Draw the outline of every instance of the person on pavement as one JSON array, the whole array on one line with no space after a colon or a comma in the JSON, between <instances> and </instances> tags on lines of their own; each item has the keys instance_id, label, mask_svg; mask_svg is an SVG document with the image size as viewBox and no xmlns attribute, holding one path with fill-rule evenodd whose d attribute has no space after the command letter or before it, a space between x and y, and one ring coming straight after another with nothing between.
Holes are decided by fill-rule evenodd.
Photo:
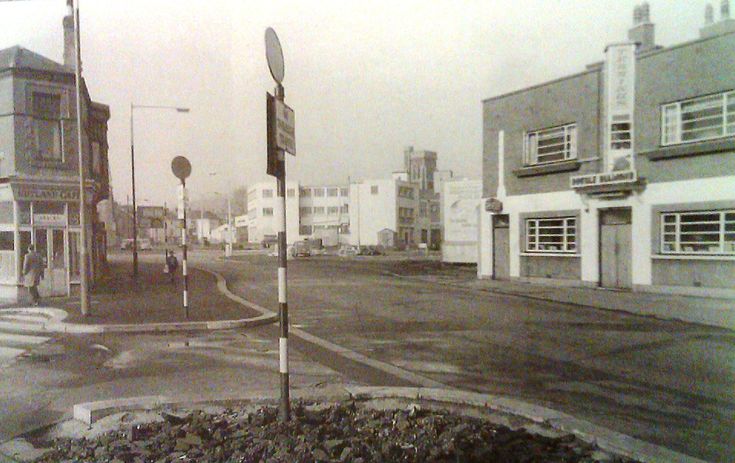
<instances>
[{"instance_id":1,"label":"person on pavement","mask_svg":"<svg viewBox=\"0 0 735 463\"><path fill-rule=\"evenodd\" d=\"M40 301L40 295L37 288L43 275L43 269L44 265L42 257L35 250L35 245L30 245L27 253L24 257L23 267L24 285L28 288L34 306L38 306Z\"/></svg>"},{"instance_id":2,"label":"person on pavement","mask_svg":"<svg viewBox=\"0 0 735 463\"><path fill-rule=\"evenodd\" d=\"M175 277L176 271L178 267L178 261L173 250L169 253L166 249L166 268L169 275L170 281L172 284L175 283Z\"/></svg>"}]
</instances>

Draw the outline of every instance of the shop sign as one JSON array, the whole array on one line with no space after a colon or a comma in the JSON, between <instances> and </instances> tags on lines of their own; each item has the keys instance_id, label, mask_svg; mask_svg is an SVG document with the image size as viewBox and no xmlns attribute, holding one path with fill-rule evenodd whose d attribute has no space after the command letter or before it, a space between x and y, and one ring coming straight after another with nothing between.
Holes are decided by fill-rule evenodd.
<instances>
[{"instance_id":1,"label":"shop sign","mask_svg":"<svg viewBox=\"0 0 735 463\"><path fill-rule=\"evenodd\" d=\"M33 219L34 225L39 226L66 226L66 218L65 214L39 213L33 214Z\"/></svg>"},{"instance_id":2,"label":"shop sign","mask_svg":"<svg viewBox=\"0 0 735 463\"><path fill-rule=\"evenodd\" d=\"M244 216L239 216L235 217L234 221L235 223L235 227L244 227L248 226L249 220L247 215L242 215Z\"/></svg>"},{"instance_id":3,"label":"shop sign","mask_svg":"<svg viewBox=\"0 0 735 463\"><path fill-rule=\"evenodd\" d=\"M164 208L160 206L137 206L137 215L141 217L152 218L159 218L159 219L164 217Z\"/></svg>"},{"instance_id":4,"label":"shop sign","mask_svg":"<svg viewBox=\"0 0 735 463\"><path fill-rule=\"evenodd\" d=\"M618 184L633 183L637 181L637 172L634 170L629 170L625 171L621 171L578 176L570 178L571 188L580 188L594 186L611 185Z\"/></svg>"},{"instance_id":5,"label":"shop sign","mask_svg":"<svg viewBox=\"0 0 735 463\"><path fill-rule=\"evenodd\" d=\"M634 105L635 87L636 45L631 43L609 45L606 50L605 72L606 114L606 122L605 171L632 169L634 161Z\"/></svg>"},{"instance_id":6,"label":"shop sign","mask_svg":"<svg viewBox=\"0 0 735 463\"><path fill-rule=\"evenodd\" d=\"M485 208L486 212L496 213L497 214L502 212L503 208L503 203L496 198L491 198L486 200L485 204Z\"/></svg>"},{"instance_id":7,"label":"shop sign","mask_svg":"<svg viewBox=\"0 0 735 463\"><path fill-rule=\"evenodd\" d=\"M54 201L79 201L79 189L72 187L42 187L30 185L12 185L14 197L18 200L31 200Z\"/></svg>"}]
</instances>

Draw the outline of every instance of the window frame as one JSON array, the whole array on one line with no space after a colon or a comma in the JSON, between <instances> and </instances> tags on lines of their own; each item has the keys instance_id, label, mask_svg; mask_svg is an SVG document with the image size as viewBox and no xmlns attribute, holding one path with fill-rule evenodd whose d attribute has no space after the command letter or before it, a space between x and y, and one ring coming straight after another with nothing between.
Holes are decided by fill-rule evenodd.
<instances>
[{"instance_id":1,"label":"window frame","mask_svg":"<svg viewBox=\"0 0 735 463\"><path fill-rule=\"evenodd\" d=\"M33 129L33 141L38 160L65 163L64 128L63 122L64 118L64 99L60 93L56 92L37 89L31 90L31 106ZM58 154L54 153L50 155L46 151L42 150L41 135L41 123L54 129L54 147L58 142ZM58 113L50 114L41 114L36 107L36 102L38 97L48 97L58 101Z\"/></svg>"},{"instance_id":2,"label":"window frame","mask_svg":"<svg viewBox=\"0 0 735 463\"><path fill-rule=\"evenodd\" d=\"M523 166L540 166L569 161L577 159L577 125L576 122L524 132L523 153ZM538 141L540 137L555 138L549 135L561 130L563 150L549 153L545 153L541 156L549 156L561 154L563 158L549 161L539 161L539 152ZM535 141L535 149L532 153L532 137Z\"/></svg>"},{"instance_id":3,"label":"window frame","mask_svg":"<svg viewBox=\"0 0 735 463\"><path fill-rule=\"evenodd\" d=\"M662 255L727 256L735 256L735 209L726 209L718 210L706 209L708 210L684 211L669 211L660 213L660 225L659 236L660 240L659 251ZM718 223L718 231L683 231L684 235L697 236L697 232L701 235L718 235L717 241L706 241L698 239L694 241L682 241L682 226L710 225ZM719 216L717 222L711 221L681 222L682 216L708 215ZM731 246L732 250L727 250L728 242L726 238L727 234L734 235ZM693 249L697 246L709 245L709 249L704 251ZM667 236L674 236L674 241L667 241ZM673 245L673 250L665 249L669 244ZM674 218L673 222L667 222L667 217ZM692 246L687 250L682 249L686 245ZM667 230L667 226L673 227L673 231ZM717 250L711 249L716 242ZM727 231L727 225L731 225L732 229ZM728 214L733 217L728 219Z\"/></svg>"},{"instance_id":4,"label":"window frame","mask_svg":"<svg viewBox=\"0 0 735 463\"><path fill-rule=\"evenodd\" d=\"M661 128L660 142L661 146L672 146L706 141L735 136L735 89L722 92L698 96L693 98L668 103L660 105L660 118ZM703 120L716 118L718 116L706 116L698 119L683 120L682 105L691 104L718 97L721 101L719 106L721 111L719 117L721 121L719 125L720 133L716 135L693 139L683 140L683 134L687 133L713 130L714 127L701 127L684 131L683 124L698 122Z\"/></svg>"},{"instance_id":5,"label":"window frame","mask_svg":"<svg viewBox=\"0 0 735 463\"><path fill-rule=\"evenodd\" d=\"M542 217L526 218L524 223L525 229L524 252L531 254L557 254L564 255L577 254L579 249L578 228L578 219L574 216L565 216L561 217ZM552 245L548 243L542 243L541 238L544 237L562 236L561 249L543 249L540 247ZM544 234L540 233L544 228L549 229L562 229L562 234L557 234L552 233ZM561 225L552 225L547 222L562 221ZM533 234L531 230L533 224L534 228ZM533 249L531 245L533 241Z\"/></svg>"}]
</instances>

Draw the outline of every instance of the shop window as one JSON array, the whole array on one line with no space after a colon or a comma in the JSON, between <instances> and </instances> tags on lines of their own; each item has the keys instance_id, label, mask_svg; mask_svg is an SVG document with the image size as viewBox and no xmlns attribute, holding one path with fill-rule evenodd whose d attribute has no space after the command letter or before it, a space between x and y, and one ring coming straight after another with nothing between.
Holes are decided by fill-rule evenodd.
<instances>
[{"instance_id":1,"label":"shop window","mask_svg":"<svg viewBox=\"0 0 735 463\"><path fill-rule=\"evenodd\" d=\"M735 91L705 96L664 105L661 112L662 124L661 145L670 145L717 138L735 135Z\"/></svg>"},{"instance_id":2,"label":"shop window","mask_svg":"<svg viewBox=\"0 0 735 463\"><path fill-rule=\"evenodd\" d=\"M38 92L33 92L33 118L36 150L40 158L60 161L63 160L62 149L61 124L61 96L57 95Z\"/></svg>"},{"instance_id":3,"label":"shop window","mask_svg":"<svg viewBox=\"0 0 735 463\"><path fill-rule=\"evenodd\" d=\"M524 165L537 165L576 159L577 155L576 136L576 123L563 126L540 130L527 133L525 138L524 161Z\"/></svg>"},{"instance_id":4,"label":"shop window","mask_svg":"<svg viewBox=\"0 0 735 463\"><path fill-rule=\"evenodd\" d=\"M10 231L2 231L0 234L0 251L14 251L14 232Z\"/></svg>"},{"instance_id":5,"label":"shop window","mask_svg":"<svg viewBox=\"0 0 735 463\"><path fill-rule=\"evenodd\" d=\"M577 249L576 218L571 217L565 217L563 218L550 218L526 219L526 252L559 253L575 253Z\"/></svg>"},{"instance_id":6,"label":"shop window","mask_svg":"<svg viewBox=\"0 0 735 463\"><path fill-rule=\"evenodd\" d=\"M12 201L7 201L5 202L0 202L0 223L5 224L12 224L15 222L14 217L14 207Z\"/></svg>"},{"instance_id":7,"label":"shop window","mask_svg":"<svg viewBox=\"0 0 735 463\"><path fill-rule=\"evenodd\" d=\"M725 211L706 211L667 213L662 214L661 227L662 247L661 252L665 254L714 254L735 255L735 210L727 210Z\"/></svg>"},{"instance_id":8,"label":"shop window","mask_svg":"<svg viewBox=\"0 0 735 463\"><path fill-rule=\"evenodd\" d=\"M17 203L18 207L19 223L23 225L31 225L31 211L30 202L24 201L18 201Z\"/></svg>"}]
</instances>

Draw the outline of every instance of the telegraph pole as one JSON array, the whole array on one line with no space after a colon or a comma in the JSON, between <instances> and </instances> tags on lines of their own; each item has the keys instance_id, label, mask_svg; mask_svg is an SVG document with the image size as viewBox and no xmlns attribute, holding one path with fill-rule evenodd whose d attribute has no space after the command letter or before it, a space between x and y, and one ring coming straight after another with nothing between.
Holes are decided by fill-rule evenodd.
<instances>
[{"instance_id":1,"label":"telegraph pole","mask_svg":"<svg viewBox=\"0 0 735 463\"><path fill-rule=\"evenodd\" d=\"M267 173L277 179L277 191L276 214L278 237L278 255L279 259L278 274L279 338L279 367L281 390L279 413L280 420L284 422L290 419L288 352L288 315L287 292L287 271L286 198L285 151L295 156L295 123L294 112L284 102L285 92L282 83L284 75L284 65L282 49L278 38L273 28L268 28L265 33L266 55L270 72L276 83L275 96L267 95L267 134L268 148Z\"/></svg>"},{"instance_id":2,"label":"telegraph pole","mask_svg":"<svg viewBox=\"0 0 735 463\"><path fill-rule=\"evenodd\" d=\"M77 4L74 8L73 14L74 20L75 42L75 68L77 128L79 173L80 229L80 309L83 316L89 315L89 294L88 289L89 285L87 225L86 200L85 187L85 169L83 151L83 141L81 91L81 66L79 9Z\"/></svg>"}]
</instances>

